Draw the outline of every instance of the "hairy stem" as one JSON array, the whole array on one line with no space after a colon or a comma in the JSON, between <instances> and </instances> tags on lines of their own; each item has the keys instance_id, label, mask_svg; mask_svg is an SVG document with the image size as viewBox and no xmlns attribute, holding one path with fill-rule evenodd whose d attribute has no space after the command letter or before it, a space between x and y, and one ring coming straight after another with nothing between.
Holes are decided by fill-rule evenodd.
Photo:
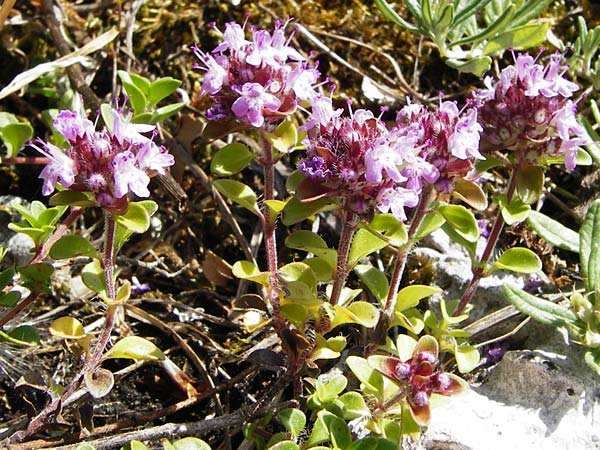
<instances>
[{"instance_id":1,"label":"hairy stem","mask_svg":"<svg viewBox=\"0 0 600 450\"><path fill-rule=\"evenodd\" d=\"M269 142L263 138L264 157L262 161L264 176L264 200L261 219L265 238L265 246L269 277L269 290L268 295L273 314L274 326L278 333L284 328L284 322L280 308L280 291L279 280L277 275L278 267L278 262L276 242L275 221L271 219L269 207L266 201L274 199L274 164L272 148Z\"/></svg>"},{"instance_id":2,"label":"hairy stem","mask_svg":"<svg viewBox=\"0 0 600 450\"><path fill-rule=\"evenodd\" d=\"M420 197L419 202L415 210L409 229L407 233L408 237L407 242L399 248L396 256L396 260L391 279L385 306L383 313L376 329L375 336L381 343L385 342L387 331L392 321L396 304L397 296L406 265L407 256L414 244L413 241L417 231L428 211L432 198L432 185L426 184L423 188Z\"/></svg>"},{"instance_id":3,"label":"hairy stem","mask_svg":"<svg viewBox=\"0 0 600 450\"><path fill-rule=\"evenodd\" d=\"M479 261L473 269L473 275L470 282L465 291L457 307L453 313L453 316L459 316L472 299L480 280L486 275L486 265L498 241L499 237L504 225L504 220L499 206L496 217L485 248ZM514 194L516 186L516 176L517 170L513 167L508 187L506 193L507 201L510 202Z\"/></svg>"},{"instance_id":4,"label":"hairy stem","mask_svg":"<svg viewBox=\"0 0 600 450\"><path fill-rule=\"evenodd\" d=\"M347 277L347 270L348 258L353 237L357 227L358 221L356 215L347 208L344 208L341 219L342 219L342 229L339 242L336 269L334 276L334 282L330 299L330 304L335 306L338 302Z\"/></svg>"}]
</instances>

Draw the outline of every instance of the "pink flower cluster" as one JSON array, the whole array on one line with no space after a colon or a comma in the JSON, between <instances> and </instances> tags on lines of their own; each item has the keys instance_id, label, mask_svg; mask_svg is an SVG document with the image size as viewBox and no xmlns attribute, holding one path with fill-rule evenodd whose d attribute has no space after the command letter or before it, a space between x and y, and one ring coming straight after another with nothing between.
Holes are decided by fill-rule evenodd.
<instances>
[{"instance_id":1,"label":"pink flower cluster","mask_svg":"<svg viewBox=\"0 0 600 450\"><path fill-rule=\"evenodd\" d=\"M546 156L564 156L566 169L573 169L576 165L576 157L580 146L588 143L587 134L576 118L576 103L569 99L580 87L563 77L567 69L561 66L561 54L551 55L546 66L536 63L536 59L527 54L519 54L515 59L515 64L505 67L495 83L491 77L486 77L484 81L486 88L476 94L481 122L484 126L482 137L485 142L485 151L507 149L515 152L515 159L537 164Z\"/></svg>"},{"instance_id":2,"label":"pink flower cluster","mask_svg":"<svg viewBox=\"0 0 600 450\"><path fill-rule=\"evenodd\" d=\"M193 66L205 71L201 94L209 96L212 103L206 114L209 119L216 120L231 118L257 128L282 119L288 114L294 111L299 102L315 100L319 95L316 90L319 73L315 68L310 66L303 56L289 44L292 35L286 37L285 29L289 21L277 21L272 34L268 30L250 28L251 40L246 39L245 27L233 22L226 24L225 30L222 34L222 41L211 53L205 53L195 45L192 50L200 62Z\"/></svg>"},{"instance_id":3,"label":"pink flower cluster","mask_svg":"<svg viewBox=\"0 0 600 450\"><path fill-rule=\"evenodd\" d=\"M430 419L430 411L429 402L431 394L437 394L448 396L459 394L467 389L466 383L461 379L453 374L443 372L439 365L439 346L437 341L434 337L426 335L420 338L410 358L404 361L395 357L386 357L378 360L379 364L375 368L389 378L399 383L405 392L407 401L414 419L419 425L424 426L428 424Z\"/></svg>"},{"instance_id":4,"label":"pink flower cluster","mask_svg":"<svg viewBox=\"0 0 600 450\"><path fill-rule=\"evenodd\" d=\"M433 185L437 190L449 191L455 178L465 176L473 167L473 161L477 158L483 158L478 151L480 126L477 121L477 112L473 108L460 112L454 102L442 102L436 112L409 102L397 115L396 126L390 130L369 111L357 110L349 117L340 117L340 112L324 106L315 113L315 107L309 123L313 124L305 140L308 155L298 163L298 169L307 179L299 186L299 195L304 198L328 195L341 197L354 212L367 216L371 214L374 206L382 212L391 212L400 220L406 220L405 207L416 207L424 182Z\"/></svg>"},{"instance_id":5,"label":"pink flower cluster","mask_svg":"<svg viewBox=\"0 0 600 450\"><path fill-rule=\"evenodd\" d=\"M64 151L52 143L37 139L41 146L33 145L40 153L49 158L49 162L39 175L44 181L42 191L43 195L48 195L53 192L58 182L64 187L93 193L100 206L115 213L122 213L127 210L129 192L141 197L148 197L150 193L148 187L150 176L157 173L164 174L166 168L174 164L174 157L167 153L165 148L154 143L152 137L147 137L143 133L154 132L156 126L130 123L131 114L125 114L119 109L111 109L112 122L103 131L96 131L94 123L87 118L80 103L75 111L62 110L53 122L56 130L67 140L69 147Z\"/></svg>"}]
</instances>

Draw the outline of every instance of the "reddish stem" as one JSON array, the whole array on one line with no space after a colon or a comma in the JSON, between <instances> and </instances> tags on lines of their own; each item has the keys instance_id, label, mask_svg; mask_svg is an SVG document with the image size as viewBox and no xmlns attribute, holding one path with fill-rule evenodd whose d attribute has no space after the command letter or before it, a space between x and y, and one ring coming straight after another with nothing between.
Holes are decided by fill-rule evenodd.
<instances>
[{"instance_id":1,"label":"reddish stem","mask_svg":"<svg viewBox=\"0 0 600 450\"><path fill-rule=\"evenodd\" d=\"M486 275L486 265L498 241L499 237L504 225L504 221L502 216L500 207L498 207L496 217L485 248L479 261L473 270L473 276L462 297L457 307L453 313L453 317L461 314L470 301L471 301L480 281ZM514 194L516 186L516 176L517 170L513 168L506 195L508 203L510 202Z\"/></svg>"},{"instance_id":2,"label":"reddish stem","mask_svg":"<svg viewBox=\"0 0 600 450\"><path fill-rule=\"evenodd\" d=\"M335 306L338 302L347 277L347 268L348 258L352 241L358 222L355 214L347 208L344 208L341 219L342 219L342 229L339 242L336 269L334 277L334 282L330 299L330 304Z\"/></svg>"},{"instance_id":3,"label":"reddish stem","mask_svg":"<svg viewBox=\"0 0 600 450\"><path fill-rule=\"evenodd\" d=\"M50 159L46 157L28 156L18 156L16 157L8 157L2 158L2 163L7 165L16 164L14 165L24 164L47 165Z\"/></svg>"}]
</instances>

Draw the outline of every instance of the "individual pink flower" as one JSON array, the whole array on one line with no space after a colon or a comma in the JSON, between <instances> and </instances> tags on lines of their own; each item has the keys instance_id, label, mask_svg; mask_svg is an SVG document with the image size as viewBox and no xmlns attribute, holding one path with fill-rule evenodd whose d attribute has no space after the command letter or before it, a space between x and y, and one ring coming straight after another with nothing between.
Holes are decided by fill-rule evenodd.
<instances>
[{"instance_id":1,"label":"individual pink flower","mask_svg":"<svg viewBox=\"0 0 600 450\"><path fill-rule=\"evenodd\" d=\"M275 96L265 91L264 87L257 83L245 83L239 91L239 96L234 102L231 107L232 111L238 119L244 120L256 128L260 128L264 123L264 119L263 110L267 110L275 113L281 105L281 101Z\"/></svg>"},{"instance_id":2,"label":"individual pink flower","mask_svg":"<svg viewBox=\"0 0 600 450\"><path fill-rule=\"evenodd\" d=\"M42 146L41 148L36 145L31 144L36 150L49 159L49 161L40 174L40 178L44 180L42 191L42 195L50 195L54 190L58 181L63 187L70 187L74 182L77 171L75 163L71 158L60 149L54 145L38 139L38 141Z\"/></svg>"}]
</instances>

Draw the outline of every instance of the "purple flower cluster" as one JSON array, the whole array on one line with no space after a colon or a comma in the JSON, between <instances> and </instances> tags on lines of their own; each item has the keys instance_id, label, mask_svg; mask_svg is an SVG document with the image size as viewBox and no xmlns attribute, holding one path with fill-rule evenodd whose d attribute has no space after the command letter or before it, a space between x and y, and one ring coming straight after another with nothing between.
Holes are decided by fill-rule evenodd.
<instances>
[{"instance_id":1,"label":"purple flower cluster","mask_svg":"<svg viewBox=\"0 0 600 450\"><path fill-rule=\"evenodd\" d=\"M566 169L574 169L579 146L588 143L586 132L576 119L576 103L569 99L578 88L576 84L563 77L567 69L561 66L561 54L551 55L546 66L536 63L536 59L527 54L520 54L514 58L516 63L503 69L497 81L493 82L491 77L486 77L484 81L486 88L476 94L481 122L484 126L482 137L485 142L485 151L507 149L515 152L515 158L532 164L543 163L544 156L564 156Z\"/></svg>"},{"instance_id":2,"label":"purple flower cluster","mask_svg":"<svg viewBox=\"0 0 600 450\"><path fill-rule=\"evenodd\" d=\"M217 120L231 118L257 128L282 119L288 114L294 111L299 102L316 100L320 95L316 90L319 73L315 68L310 66L303 56L289 44L292 35L286 37L285 29L289 21L277 21L272 34L268 30L250 28L251 40L246 39L245 27L233 22L226 24L225 30L222 34L222 41L211 53L205 53L195 45L192 50L200 62L193 66L205 71L204 78L200 94L209 96L212 105L207 112L207 117L211 120Z\"/></svg>"},{"instance_id":3,"label":"purple flower cluster","mask_svg":"<svg viewBox=\"0 0 600 450\"><path fill-rule=\"evenodd\" d=\"M165 148L154 143L152 137L147 137L143 133L155 132L155 125L131 124L131 114L124 114L120 109L111 109L112 122L103 131L96 131L94 122L87 119L79 101L76 111L62 110L53 122L55 129L67 140L69 147L64 151L51 143L38 139L39 146L33 144L34 148L50 160L39 176L44 180L42 191L43 195L48 195L53 192L58 182L63 186L79 191L91 192L100 206L112 212L119 213L126 211L128 204L127 194L131 192L139 197L148 197L150 193L148 187L151 175L165 173L165 168L174 164L174 157L167 153Z\"/></svg>"},{"instance_id":4,"label":"purple flower cluster","mask_svg":"<svg viewBox=\"0 0 600 450\"><path fill-rule=\"evenodd\" d=\"M455 178L465 176L473 167L473 161L477 158L483 158L478 151L480 126L477 121L477 112L473 108L461 112L454 102L442 102L436 111L431 111L423 106L409 103L397 114L396 125L389 131L382 121L368 111L358 109L349 117L342 117L340 111L334 111L330 103L322 102L317 109L313 106L306 142L307 156L298 163L298 170L307 178L299 187L298 195L304 199L327 195L341 197L355 213L369 216L375 206L382 212L391 212L400 220L406 220L405 207L416 207L424 182L439 190L449 191Z\"/></svg>"},{"instance_id":5,"label":"purple flower cluster","mask_svg":"<svg viewBox=\"0 0 600 450\"><path fill-rule=\"evenodd\" d=\"M442 371L438 361L439 346L437 341L434 337L426 335L420 338L410 358L405 361L395 357L377 358L378 363L375 368L389 378L399 383L405 392L407 401L414 419L419 425L424 426L429 423L430 417L429 399L433 393L448 396L461 393L467 388L466 383L457 376Z\"/></svg>"}]
</instances>

